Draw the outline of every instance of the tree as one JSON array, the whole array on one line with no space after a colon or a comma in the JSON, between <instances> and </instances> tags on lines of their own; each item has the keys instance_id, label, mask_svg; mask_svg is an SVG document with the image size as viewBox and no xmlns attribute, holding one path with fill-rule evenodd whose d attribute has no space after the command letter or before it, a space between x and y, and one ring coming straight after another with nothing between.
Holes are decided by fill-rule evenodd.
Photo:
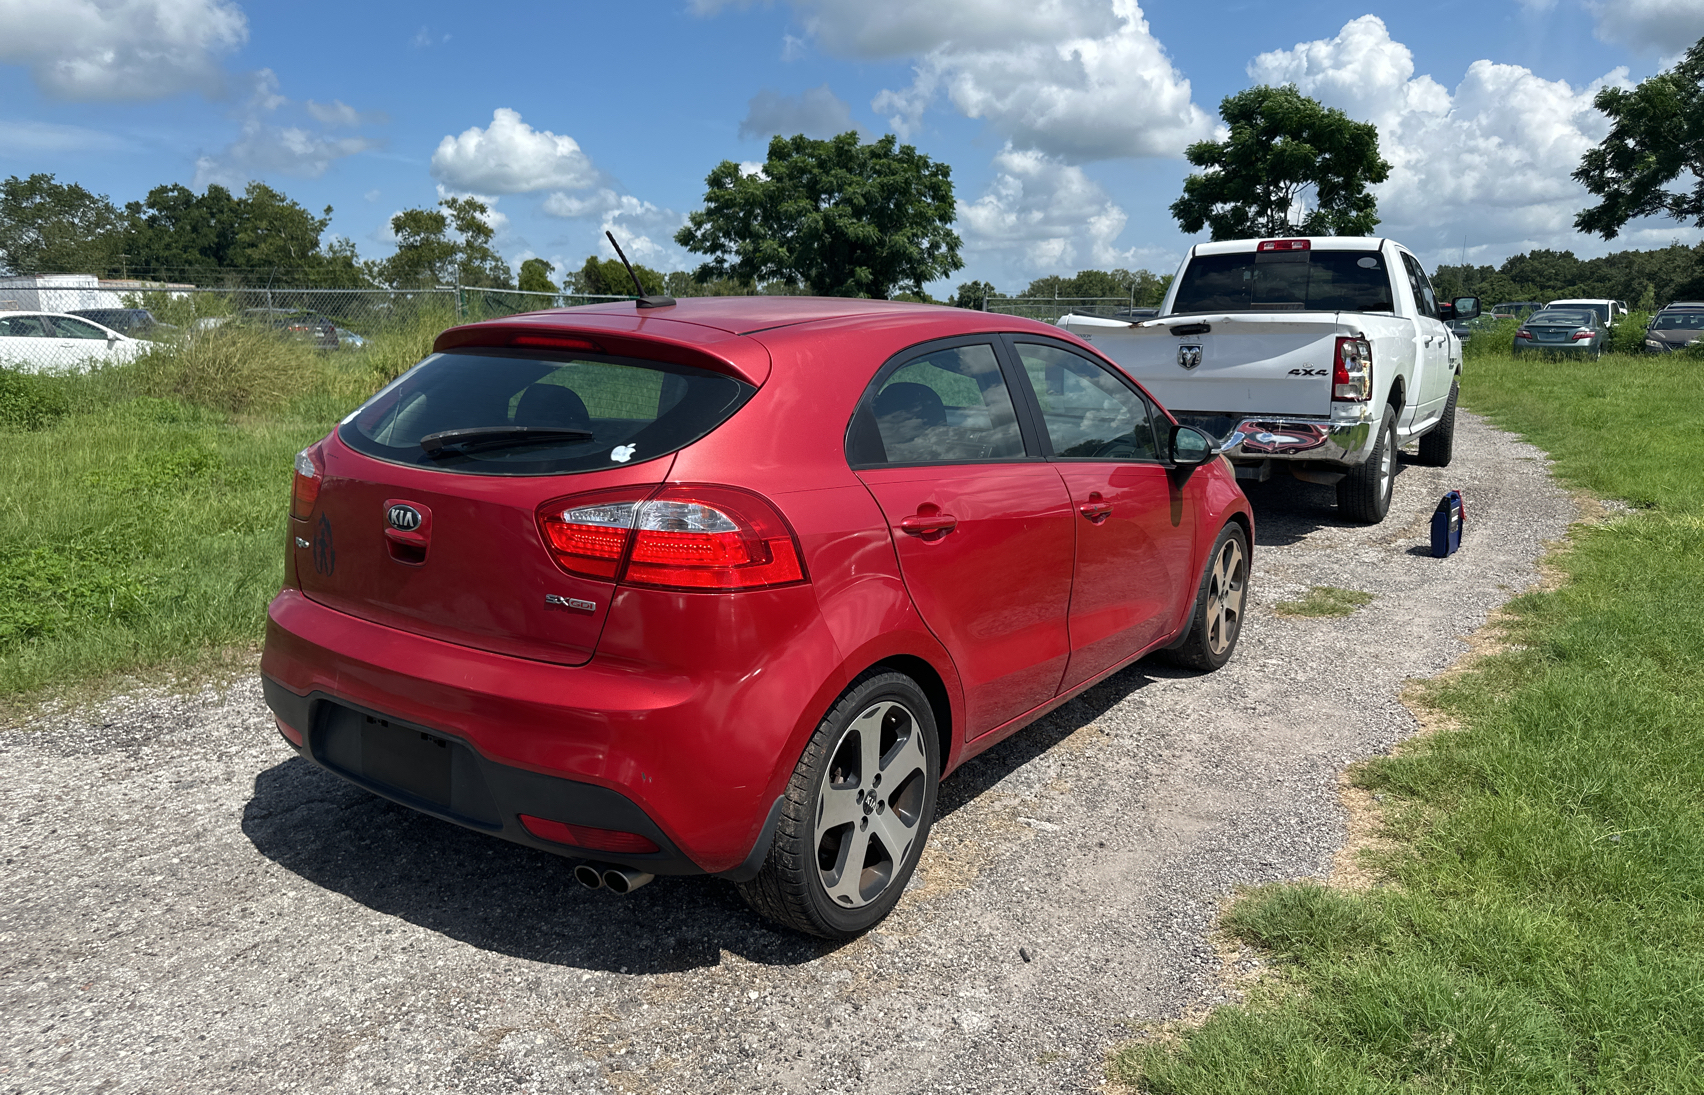
<instances>
[{"instance_id":1,"label":"tree","mask_svg":"<svg viewBox=\"0 0 1704 1095\"><path fill-rule=\"evenodd\" d=\"M125 247L129 268L146 276L200 278L214 276L219 270L231 267L241 213L237 201L227 188L213 183L200 195L179 183L153 187L142 202L130 202L125 206L128 219Z\"/></svg>"},{"instance_id":2,"label":"tree","mask_svg":"<svg viewBox=\"0 0 1704 1095\"><path fill-rule=\"evenodd\" d=\"M1573 177L1602 201L1576 215L1576 228L1612 240L1631 219L1660 213L1704 228L1704 145L1704 39L1695 42L1676 67L1645 80L1630 91L1608 86L1599 91L1593 105L1612 120L1612 129L1600 145L1587 151ZM1684 175L1692 189L1669 190L1664 187Z\"/></svg>"},{"instance_id":3,"label":"tree","mask_svg":"<svg viewBox=\"0 0 1704 1095\"><path fill-rule=\"evenodd\" d=\"M584 294L601 295L634 296L633 278L628 275L626 267L615 259L601 259L589 255L577 278L577 291ZM664 276L659 272L635 263L634 270L646 295L662 295L667 291Z\"/></svg>"},{"instance_id":4,"label":"tree","mask_svg":"<svg viewBox=\"0 0 1704 1095\"><path fill-rule=\"evenodd\" d=\"M1222 100L1219 113L1231 132L1225 142L1199 141L1185 151L1189 162L1206 170L1185 179L1183 196L1169 208L1185 233L1194 233L1210 226L1213 240L1287 235L1367 235L1378 223L1375 200L1366 187L1387 180L1391 167L1379 154L1376 126L1359 123L1288 86L1256 86Z\"/></svg>"},{"instance_id":5,"label":"tree","mask_svg":"<svg viewBox=\"0 0 1704 1095\"><path fill-rule=\"evenodd\" d=\"M397 288L413 288L454 283L474 287L513 288L508 266L490 245L495 232L486 221L490 209L475 197L441 199L440 211L415 208L403 211L392 217L391 226L398 243L396 253L371 267L375 278Z\"/></svg>"},{"instance_id":6,"label":"tree","mask_svg":"<svg viewBox=\"0 0 1704 1095\"><path fill-rule=\"evenodd\" d=\"M998 295L998 291L992 283L975 280L958 285L956 292L949 302L951 306L976 310L983 310L987 298Z\"/></svg>"},{"instance_id":7,"label":"tree","mask_svg":"<svg viewBox=\"0 0 1704 1095\"><path fill-rule=\"evenodd\" d=\"M105 274L119 267L123 239L121 214L105 195L96 195L74 183L57 183L53 175L36 173L23 180L14 175L0 183L0 268L10 273L82 273Z\"/></svg>"},{"instance_id":8,"label":"tree","mask_svg":"<svg viewBox=\"0 0 1704 1095\"><path fill-rule=\"evenodd\" d=\"M321 242L334 210L328 205L318 217L283 193L259 182L250 182L239 198L220 185L211 185L200 195L177 183L153 188L144 201L127 203L124 247L126 268L130 273L170 279L256 281L331 287L356 287L363 282L353 242L338 238L324 248Z\"/></svg>"},{"instance_id":9,"label":"tree","mask_svg":"<svg viewBox=\"0 0 1704 1095\"><path fill-rule=\"evenodd\" d=\"M551 264L542 258L529 258L522 263L519 275L518 288L522 291L556 294L560 288L550 280Z\"/></svg>"},{"instance_id":10,"label":"tree","mask_svg":"<svg viewBox=\"0 0 1704 1095\"><path fill-rule=\"evenodd\" d=\"M698 281L730 277L753 284L774 280L825 295L887 298L900 288L921 295L924 284L961 269L960 238L950 230L955 213L949 165L936 163L889 134L870 144L861 144L855 131L826 140L774 137L762 170L750 174L734 161L723 161L708 175L704 209L693 213L674 239L685 249L712 257L693 272Z\"/></svg>"}]
</instances>

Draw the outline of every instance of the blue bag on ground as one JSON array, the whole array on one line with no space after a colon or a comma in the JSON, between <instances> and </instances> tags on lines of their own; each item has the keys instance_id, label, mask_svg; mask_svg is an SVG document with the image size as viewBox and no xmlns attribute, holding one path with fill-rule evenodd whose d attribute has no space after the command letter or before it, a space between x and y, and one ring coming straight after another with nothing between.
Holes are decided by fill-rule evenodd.
<instances>
[{"instance_id":1,"label":"blue bag on ground","mask_svg":"<svg viewBox=\"0 0 1704 1095\"><path fill-rule=\"evenodd\" d=\"M1455 489L1443 495L1433 516L1431 526L1431 555L1441 559L1459 550L1465 519L1465 508L1461 493Z\"/></svg>"}]
</instances>

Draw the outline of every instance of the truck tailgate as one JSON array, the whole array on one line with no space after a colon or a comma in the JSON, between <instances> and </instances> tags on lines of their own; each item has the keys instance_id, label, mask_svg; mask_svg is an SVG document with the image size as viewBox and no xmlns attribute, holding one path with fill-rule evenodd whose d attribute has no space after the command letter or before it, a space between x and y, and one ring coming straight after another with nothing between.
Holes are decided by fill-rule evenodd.
<instances>
[{"instance_id":1,"label":"truck tailgate","mask_svg":"<svg viewBox=\"0 0 1704 1095\"><path fill-rule=\"evenodd\" d=\"M1331 376L1337 336L1357 333L1360 325L1337 313L1293 313L1175 316L1138 323L1075 315L1062 318L1058 325L1089 341L1142 384L1172 412L1326 416L1331 413ZM1191 364L1195 358L1189 347L1199 347L1199 364Z\"/></svg>"}]
</instances>

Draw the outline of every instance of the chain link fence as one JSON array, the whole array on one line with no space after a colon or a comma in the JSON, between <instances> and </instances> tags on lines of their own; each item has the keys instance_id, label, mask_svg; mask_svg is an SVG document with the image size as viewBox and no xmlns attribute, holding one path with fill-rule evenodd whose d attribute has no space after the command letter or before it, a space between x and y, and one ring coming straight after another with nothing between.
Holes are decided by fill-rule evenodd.
<instances>
[{"instance_id":1,"label":"chain link fence","mask_svg":"<svg viewBox=\"0 0 1704 1095\"><path fill-rule=\"evenodd\" d=\"M1135 306L1131 297L1011 297L991 295L984 299L982 310L1003 314L1024 317L1052 323L1067 314L1097 315L1113 318L1146 319L1158 315L1159 308Z\"/></svg>"},{"instance_id":2,"label":"chain link fence","mask_svg":"<svg viewBox=\"0 0 1704 1095\"><path fill-rule=\"evenodd\" d=\"M149 352L188 340L220 337L219 332L262 333L328 353L359 353L387 340L429 344L431 335L453 325L538 310L633 298L460 287L413 290L157 286L105 282L89 287L14 290L0 298L0 367L30 372L85 371L92 367L129 362Z\"/></svg>"}]
</instances>

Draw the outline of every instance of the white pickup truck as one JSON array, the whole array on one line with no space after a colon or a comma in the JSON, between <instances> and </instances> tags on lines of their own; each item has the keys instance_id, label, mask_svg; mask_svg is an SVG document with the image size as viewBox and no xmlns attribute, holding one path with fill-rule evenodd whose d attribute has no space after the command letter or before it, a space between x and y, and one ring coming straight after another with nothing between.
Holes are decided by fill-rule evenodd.
<instances>
[{"instance_id":1,"label":"white pickup truck","mask_svg":"<svg viewBox=\"0 0 1704 1095\"><path fill-rule=\"evenodd\" d=\"M1241 478L1263 480L1279 467L1308 482L1337 486L1338 506L1347 518L1369 524L1383 521L1390 504L1398 448L1417 437L1419 462L1444 467L1451 461L1462 348L1446 323L1479 315L1477 297L1439 303L1416 256L1388 238L1311 237L1211 242L1193 247L1174 278L1157 319L1137 320L1070 314L1057 324L1090 341L1151 391L1181 421L1223 439L1240 432L1244 439L1226 451Z\"/></svg>"}]
</instances>

